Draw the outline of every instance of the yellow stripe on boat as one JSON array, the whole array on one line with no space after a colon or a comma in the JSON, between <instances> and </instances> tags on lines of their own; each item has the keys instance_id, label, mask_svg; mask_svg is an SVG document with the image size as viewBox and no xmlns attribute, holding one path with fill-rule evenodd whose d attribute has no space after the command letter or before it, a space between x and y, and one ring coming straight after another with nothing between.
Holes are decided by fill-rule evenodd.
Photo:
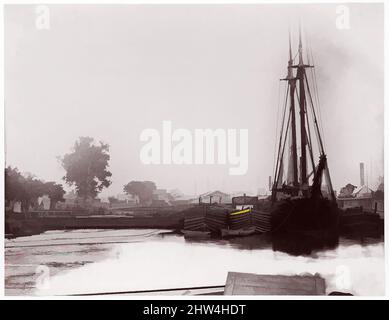
<instances>
[{"instance_id":1,"label":"yellow stripe on boat","mask_svg":"<svg viewBox=\"0 0 389 320\"><path fill-rule=\"evenodd\" d=\"M229 214L231 215L236 215L250 212L252 210L250 209L246 209L244 210L239 211L231 213Z\"/></svg>"}]
</instances>

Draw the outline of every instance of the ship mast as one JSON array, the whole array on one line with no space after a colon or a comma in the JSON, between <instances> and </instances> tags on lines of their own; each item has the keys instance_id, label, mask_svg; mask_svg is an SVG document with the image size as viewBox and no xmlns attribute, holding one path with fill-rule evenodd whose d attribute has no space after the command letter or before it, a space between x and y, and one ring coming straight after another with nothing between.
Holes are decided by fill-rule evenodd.
<instances>
[{"instance_id":1,"label":"ship mast","mask_svg":"<svg viewBox=\"0 0 389 320\"><path fill-rule=\"evenodd\" d=\"M292 138L291 147L292 159L293 165L292 163L293 177L293 186L298 187L298 171L297 166L298 162L297 157L297 148L296 129L295 106L295 99L294 99L296 87L296 79L293 74L293 62L291 44L291 36L289 30L289 53L288 70L288 74L286 80L288 81L290 97L291 126Z\"/></svg>"},{"instance_id":2,"label":"ship mast","mask_svg":"<svg viewBox=\"0 0 389 320\"><path fill-rule=\"evenodd\" d=\"M300 120L301 154L300 164L301 168L301 189L305 190L308 186L307 171L307 163L306 146L307 146L305 118L306 108L306 103L304 82L305 74L305 68L312 67L308 65L304 65L303 61L303 57L301 35L301 28L299 28L299 50L298 48L299 60L298 65L293 67L297 68L297 77L299 85L299 106Z\"/></svg>"},{"instance_id":3,"label":"ship mast","mask_svg":"<svg viewBox=\"0 0 389 320\"><path fill-rule=\"evenodd\" d=\"M320 133L312 96L307 77L306 69L313 68L313 65L305 64L303 60L303 49L301 35L301 28L299 28L298 63L294 64L292 53L290 31L289 34L289 58L286 78L280 79L287 82L286 92L278 150L274 176L275 177L272 192L272 202L276 200L277 191L294 196L312 197L321 196L321 184L323 172L325 174L331 199L335 200L334 192L332 186L322 139ZM310 107L319 149L320 157L317 167L314 162L311 136L308 113L308 101ZM283 176L284 156L285 147L288 137L290 137L290 152L289 167L291 171L292 180L286 185L282 183ZM296 112L296 107L295 102L297 98L299 112L300 144L300 158L298 158ZM307 156L307 148L309 152L312 168L312 172L308 175ZM313 173L313 181L312 186L309 186L309 178ZM296 69L296 75L294 75L294 69Z\"/></svg>"}]
</instances>

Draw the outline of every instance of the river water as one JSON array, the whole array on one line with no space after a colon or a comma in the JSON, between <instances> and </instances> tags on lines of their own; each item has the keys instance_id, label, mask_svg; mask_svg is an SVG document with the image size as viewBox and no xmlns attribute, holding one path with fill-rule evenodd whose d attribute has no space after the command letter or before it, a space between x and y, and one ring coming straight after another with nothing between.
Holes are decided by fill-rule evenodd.
<instances>
[{"instance_id":1,"label":"river water","mask_svg":"<svg viewBox=\"0 0 389 320\"><path fill-rule=\"evenodd\" d=\"M317 251L307 256L292 256L283 252L273 251L270 241L263 236L254 236L229 240L219 240L187 241L182 235L172 234L165 230L136 229L138 230L92 230L50 231L37 235L5 240L5 295L65 295L133 291L224 285L229 271L263 274L275 274L292 275L308 273L312 274L319 273L326 281L326 292L339 291L351 293L355 295L372 296L385 295L385 282L384 245L381 240L365 238L357 241L341 238L337 248Z\"/></svg>"}]
</instances>

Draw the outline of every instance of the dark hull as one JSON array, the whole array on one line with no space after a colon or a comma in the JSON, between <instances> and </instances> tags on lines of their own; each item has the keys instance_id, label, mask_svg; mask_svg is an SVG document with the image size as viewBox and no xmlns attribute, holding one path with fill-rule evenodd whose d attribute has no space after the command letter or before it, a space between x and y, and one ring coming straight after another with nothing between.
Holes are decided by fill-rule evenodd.
<instances>
[{"instance_id":1,"label":"dark hull","mask_svg":"<svg viewBox=\"0 0 389 320\"><path fill-rule=\"evenodd\" d=\"M271 212L271 225L273 245L273 250L282 251L297 255L304 254L310 254L312 251L327 248L333 248L338 244L339 234L339 210L336 204L326 199L321 198L317 199L307 198L302 199L284 200L276 202Z\"/></svg>"},{"instance_id":2,"label":"dark hull","mask_svg":"<svg viewBox=\"0 0 389 320\"><path fill-rule=\"evenodd\" d=\"M384 220L377 214L373 212L365 211L361 208L351 208L353 209L341 210L340 221L340 230L341 234L347 237L352 238L362 238L366 237L375 238L381 238L384 234Z\"/></svg>"}]
</instances>

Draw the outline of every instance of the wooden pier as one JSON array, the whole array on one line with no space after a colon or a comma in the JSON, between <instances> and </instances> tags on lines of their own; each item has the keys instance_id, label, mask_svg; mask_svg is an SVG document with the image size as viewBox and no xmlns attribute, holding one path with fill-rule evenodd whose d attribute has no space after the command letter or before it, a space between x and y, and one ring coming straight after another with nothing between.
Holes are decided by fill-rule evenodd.
<instances>
[{"instance_id":1,"label":"wooden pier","mask_svg":"<svg viewBox=\"0 0 389 320\"><path fill-rule=\"evenodd\" d=\"M246 273L229 272L227 278L224 293L224 295L325 295L325 280L317 275L296 275L292 276L280 275L262 275Z\"/></svg>"}]
</instances>

